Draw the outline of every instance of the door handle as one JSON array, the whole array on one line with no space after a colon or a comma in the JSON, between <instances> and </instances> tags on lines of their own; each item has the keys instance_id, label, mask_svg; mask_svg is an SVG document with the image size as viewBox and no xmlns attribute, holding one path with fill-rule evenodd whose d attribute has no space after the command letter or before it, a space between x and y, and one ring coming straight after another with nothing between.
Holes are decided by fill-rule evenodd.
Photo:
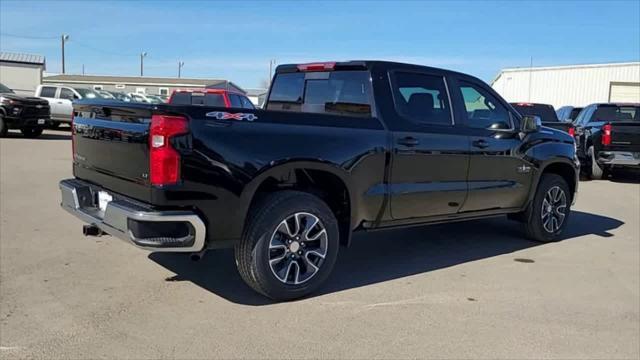
<instances>
[{"instance_id":1,"label":"door handle","mask_svg":"<svg viewBox=\"0 0 640 360\"><path fill-rule=\"evenodd\" d=\"M472 142L472 144L474 147L481 148L481 149L485 148L489 146L489 143L486 141L482 139L480 139Z\"/></svg>"},{"instance_id":2,"label":"door handle","mask_svg":"<svg viewBox=\"0 0 640 360\"><path fill-rule=\"evenodd\" d=\"M411 137L407 137L400 139L396 142L400 145L411 147L415 146L419 144L419 140L415 138Z\"/></svg>"}]
</instances>

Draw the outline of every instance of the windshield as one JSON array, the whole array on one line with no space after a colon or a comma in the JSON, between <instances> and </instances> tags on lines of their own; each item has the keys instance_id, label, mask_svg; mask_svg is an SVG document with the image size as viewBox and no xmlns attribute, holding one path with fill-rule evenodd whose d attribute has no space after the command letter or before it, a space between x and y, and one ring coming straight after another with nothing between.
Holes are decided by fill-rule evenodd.
<instances>
[{"instance_id":1,"label":"windshield","mask_svg":"<svg viewBox=\"0 0 640 360\"><path fill-rule=\"evenodd\" d=\"M0 93L14 93L11 89L0 83Z\"/></svg>"},{"instance_id":2,"label":"windshield","mask_svg":"<svg viewBox=\"0 0 640 360\"><path fill-rule=\"evenodd\" d=\"M522 115L530 115L539 116L542 122L559 122L557 115L553 107L550 105L542 104L516 103L511 105Z\"/></svg>"},{"instance_id":3,"label":"windshield","mask_svg":"<svg viewBox=\"0 0 640 360\"><path fill-rule=\"evenodd\" d=\"M591 120L592 122L607 121L640 121L640 106L634 105L600 105L593 114Z\"/></svg>"},{"instance_id":4,"label":"windshield","mask_svg":"<svg viewBox=\"0 0 640 360\"><path fill-rule=\"evenodd\" d=\"M95 98L102 98L102 96L94 91L89 89L79 88L74 89L82 96L82 98L92 99Z\"/></svg>"}]
</instances>

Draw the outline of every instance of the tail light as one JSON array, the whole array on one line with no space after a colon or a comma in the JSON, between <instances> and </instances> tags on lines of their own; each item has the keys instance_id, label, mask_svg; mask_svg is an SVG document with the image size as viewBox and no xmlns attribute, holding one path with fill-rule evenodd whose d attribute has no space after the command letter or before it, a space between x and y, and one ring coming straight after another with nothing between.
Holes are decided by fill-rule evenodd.
<instances>
[{"instance_id":1,"label":"tail light","mask_svg":"<svg viewBox=\"0 0 640 360\"><path fill-rule=\"evenodd\" d=\"M575 129L573 126L568 129L568 134L573 137L575 137Z\"/></svg>"},{"instance_id":2,"label":"tail light","mask_svg":"<svg viewBox=\"0 0 640 360\"><path fill-rule=\"evenodd\" d=\"M611 124L605 124L602 128L602 137L601 139L602 145L610 145L611 143L611 132L612 128Z\"/></svg>"},{"instance_id":3,"label":"tail light","mask_svg":"<svg viewBox=\"0 0 640 360\"><path fill-rule=\"evenodd\" d=\"M180 178L180 155L171 145L170 139L175 136L188 133L188 122L186 118L178 116L152 115L149 138L150 146L150 180L152 185L168 185L177 183Z\"/></svg>"},{"instance_id":4,"label":"tail light","mask_svg":"<svg viewBox=\"0 0 640 360\"><path fill-rule=\"evenodd\" d=\"M297 65L297 69L302 72L309 71L330 71L334 70L336 63L334 62L323 62L321 63L315 63L301 64Z\"/></svg>"}]
</instances>

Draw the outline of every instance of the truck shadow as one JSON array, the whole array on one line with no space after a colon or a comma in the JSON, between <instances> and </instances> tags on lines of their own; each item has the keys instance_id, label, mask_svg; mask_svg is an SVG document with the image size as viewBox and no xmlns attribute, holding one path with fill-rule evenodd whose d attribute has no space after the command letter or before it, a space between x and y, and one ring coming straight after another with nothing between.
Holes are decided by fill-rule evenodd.
<instances>
[{"instance_id":1,"label":"truck shadow","mask_svg":"<svg viewBox=\"0 0 640 360\"><path fill-rule=\"evenodd\" d=\"M545 245L525 239L520 224L502 217L483 220L372 232L367 234L355 234L350 248L341 248L339 257L333 272L324 286L311 297L369 285L445 268L472 261L480 260L537 246ZM151 253L149 259L177 274L166 279L168 281L189 281L234 303L257 306L271 304L270 300L256 293L243 282L235 267L232 249L210 251L200 262L192 262L187 255L160 253ZM573 211L562 241L573 240L584 235L595 235L605 238L614 236L608 231L622 226L623 222L609 217L577 211Z\"/></svg>"}]
</instances>

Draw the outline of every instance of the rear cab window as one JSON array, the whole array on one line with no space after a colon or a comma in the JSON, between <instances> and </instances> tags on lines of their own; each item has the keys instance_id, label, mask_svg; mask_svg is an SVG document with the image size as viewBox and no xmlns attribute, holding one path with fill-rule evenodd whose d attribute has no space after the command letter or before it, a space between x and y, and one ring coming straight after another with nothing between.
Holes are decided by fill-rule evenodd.
<instances>
[{"instance_id":1,"label":"rear cab window","mask_svg":"<svg viewBox=\"0 0 640 360\"><path fill-rule=\"evenodd\" d=\"M630 105L604 104L598 106L591 117L591 122L600 122L604 121L608 122L623 121L640 121L640 106Z\"/></svg>"},{"instance_id":2,"label":"rear cab window","mask_svg":"<svg viewBox=\"0 0 640 360\"><path fill-rule=\"evenodd\" d=\"M553 107L554 106L543 104L521 103L512 103L512 106L517 110L519 114L524 115L528 115L539 116L542 122L559 122L558 117Z\"/></svg>"},{"instance_id":3,"label":"rear cab window","mask_svg":"<svg viewBox=\"0 0 640 360\"><path fill-rule=\"evenodd\" d=\"M215 107L225 107L224 98L222 94L214 93L192 92L175 92L172 98L171 103L177 105L199 105Z\"/></svg>"},{"instance_id":4,"label":"rear cab window","mask_svg":"<svg viewBox=\"0 0 640 360\"><path fill-rule=\"evenodd\" d=\"M346 70L341 71L280 73L276 75L267 104L267 110L328 114L355 117L372 117L372 96L370 75L368 71L359 71Z\"/></svg>"}]
</instances>

